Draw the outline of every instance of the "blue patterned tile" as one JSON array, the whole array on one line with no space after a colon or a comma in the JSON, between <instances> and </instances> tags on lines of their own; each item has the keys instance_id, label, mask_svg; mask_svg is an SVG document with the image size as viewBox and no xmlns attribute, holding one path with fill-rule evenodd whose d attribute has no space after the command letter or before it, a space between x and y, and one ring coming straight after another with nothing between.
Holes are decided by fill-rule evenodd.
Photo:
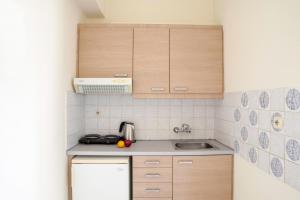
<instances>
[{"instance_id":1,"label":"blue patterned tile","mask_svg":"<svg viewBox=\"0 0 300 200\"><path fill-rule=\"evenodd\" d=\"M270 143L270 138L269 133L268 133L264 131L260 131L259 135L259 139L257 140L259 140L259 144L262 149L267 150L269 149Z\"/></svg>"},{"instance_id":2,"label":"blue patterned tile","mask_svg":"<svg viewBox=\"0 0 300 200\"><path fill-rule=\"evenodd\" d=\"M277 178L283 181L284 175L284 165L283 160L277 157L271 156L270 165L270 170L272 175Z\"/></svg>"},{"instance_id":3,"label":"blue patterned tile","mask_svg":"<svg viewBox=\"0 0 300 200\"><path fill-rule=\"evenodd\" d=\"M289 160L297 162L300 161L300 144L298 140L292 139L290 138L286 140L285 148L287 157Z\"/></svg>"},{"instance_id":4,"label":"blue patterned tile","mask_svg":"<svg viewBox=\"0 0 300 200\"><path fill-rule=\"evenodd\" d=\"M241 103L242 107L245 107L243 108L248 107L248 101L249 101L247 93L242 93L241 99Z\"/></svg>"},{"instance_id":5,"label":"blue patterned tile","mask_svg":"<svg viewBox=\"0 0 300 200\"><path fill-rule=\"evenodd\" d=\"M252 146L249 150L248 154L250 162L253 164L256 164L258 159L258 154L255 148L253 147Z\"/></svg>"},{"instance_id":6,"label":"blue patterned tile","mask_svg":"<svg viewBox=\"0 0 300 200\"><path fill-rule=\"evenodd\" d=\"M256 111L252 110L249 115L249 121L251 126L257 126L258 120L258 116Z\"/></svg>"},{"instance_id":7,"label":"blue patterned tile","mask_svg":"<svg viewBox=\"0 0 300 200\"><path fill-rule=\"evenodd\" d=\"M259 102L260 108L264 109L268 109L269 107L270 102L270 98L268 92L264 91L262 92L261 93L259 97Z\"/></svg>"},{"instance_id":8,"label":"blue patterned tile","mask_svg":"<svg viewBox=\"0 0 300 200\"><path fill-rule=\"evenodd\" d=\"M246 142L248 138L248 131L247 127L242 127L240 133L241 133L241 137L244 142Z\"/></svg>"},{"instance_id":9,"label":"blue patterned tile","mask_svg":"<svg viewBox=\"0 0 300 200\"><path fill-rule=\"evenodd\" d=\"M239 122L241 119L241 113L239 109L235 109L234 114L234 118L236 122Z\"/></svg>"},{"instance_id":10,"label":"blue patterned tile","mask_svg":"<svg viewBox=\"0 0 300 200\"><path fill-rule=\"evenodd\" d=\"M289 110L294 111L299 109L300 105L300 94L299 90L292 88L294 89L290 89L287 93L285 101L286 99L286 105Z\"/></svg>"}]
</instances>

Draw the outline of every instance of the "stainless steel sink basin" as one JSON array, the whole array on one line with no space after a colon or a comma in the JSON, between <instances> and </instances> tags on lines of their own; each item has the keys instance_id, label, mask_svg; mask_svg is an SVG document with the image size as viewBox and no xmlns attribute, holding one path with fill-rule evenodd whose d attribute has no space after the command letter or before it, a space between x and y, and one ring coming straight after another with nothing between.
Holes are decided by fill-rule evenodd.
<instances>
[{"instance_id":1,"label":"stainless steel sink basin","mask_svg":"<svg viewBox=\"0 0 300 200\"><path fill-rule=\"evenodd\" d=\"M207 142L178 142L180 143L175 143L175 149L180 150L195 150L208 149L206 150L210 149L214 149L215 147L211 144Z\"/></svg>"}]
</instances>

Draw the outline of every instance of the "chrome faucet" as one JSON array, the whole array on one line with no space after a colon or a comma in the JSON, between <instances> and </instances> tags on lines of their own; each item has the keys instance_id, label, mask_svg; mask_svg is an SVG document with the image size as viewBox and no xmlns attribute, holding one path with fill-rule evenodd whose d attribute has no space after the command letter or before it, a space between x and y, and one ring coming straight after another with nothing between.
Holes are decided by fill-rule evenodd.
<instances>
[{"instance_id":1,"label":"chrome faucet","mask_svg":"<svg viewBox=\"0 0 300 200\"><path fill-rule=\"evenodd\" d=\"M187 124L183 123L180 128L178 127L174 127L173 130L175 133L191 133L191 128L189 124Z\"/></svg>"}]
</instances>

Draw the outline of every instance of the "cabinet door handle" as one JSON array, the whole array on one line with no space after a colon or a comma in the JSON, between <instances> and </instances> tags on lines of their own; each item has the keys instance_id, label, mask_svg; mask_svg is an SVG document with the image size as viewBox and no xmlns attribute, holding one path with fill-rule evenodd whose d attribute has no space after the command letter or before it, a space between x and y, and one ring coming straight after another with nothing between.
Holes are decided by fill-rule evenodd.
<instances>
[{"instance_id":1,"label":"cabinet door handle","mask_svg":"<svg viewBox=\"0 0 300 200\"><path fill-rule=\"evenodd\" d=\"M124 73L117 73L119 74L114 74L114 77L128 77L128 74Z\"/></svg>"},{"instance_id":2,"label":"cabinet door handle","mask_svg":"<svg viewBox=\"0 0 300 200\"><path fill-rule=\"evenodd\" d=\"M144 162L144 164L149 165L159 165L160 163L160 161L158 160L148 160Z\"/></svg>"},{"instance_id":3,"label":"cabinet door handle","mask_svg":"<svg viewBox=\"0 0 300 200\"><path fill-rule=\"evenodd\" d=\"M161 87L153 87L152 86L151 91L165 91L165 88Z\"/></svg>"},{"instance_id":4,"label":"cabinet door handle","mask_svg":"<svg viewBox=\"0 0 300 200\"><path fill-rule=\"evenodd\" d=\"M145 174L145 177L148 178L156 178L160 177L160 174L158 173L149 173Z\"/></svg>"},{"instance_id":5,"label":"cabinet door handle","mask_svg":"<svg viewBox=\"0 0 300 200\"><path fill-rule=\"evenodd\" d=\"M179 160L178 163L181 164L193 164L193 161L191 160Z\"/></svg>"},{"instance_id":6,"label":"cabinet door handle","mask_svg":"<svg viewBox=\"0 0 300 200\"><path fill-rule=\"evenodd\" d=\"M186 87L175 87L174 90L177 91L188 91L188 88Z\"/></svg>"},{"instance_id":7,"label":"cabinet door handle","mask_svg":"<svg viewBox=\"0 0 300 200\"><path fill-rule=\"evenodd\" d=\"M148 192L160 192L160 189L158 188L146 188L145 191Z\"/></svg>"}]
</instances>

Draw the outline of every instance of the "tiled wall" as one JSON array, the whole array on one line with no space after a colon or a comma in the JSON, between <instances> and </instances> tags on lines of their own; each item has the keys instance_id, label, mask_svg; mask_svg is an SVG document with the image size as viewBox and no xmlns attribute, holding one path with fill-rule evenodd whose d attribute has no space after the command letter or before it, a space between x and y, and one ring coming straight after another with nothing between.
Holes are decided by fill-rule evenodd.
<instances>
[{"instance_id":1,"label":"tiled wall","mask_svg":"<svg viewBox=\"0 0 300 200\"><path fill-rule=\"evenodd\" d=\"M284 182L300 191L300 93L298 89L288 88L275 89L262 91L250 91L225 94L224 100L218 102L215 108L215 131L214 135L216 139L234 148L236 154L241 156L257 167L280 181ZM276 125L283 125L281 127Z\"/></svg>"},{"instance_id":2,"label":"tiled wall","mask_svg":"<svg viewBox=\"0 0 300 200\"><path fill-rule=\"evenodd\" d=\"M67 150L78 143L78 139L84 134L84 96L82 95L74 94L73 92L69 92L67 95Z\"/></svg>"},{"instance_id":3,"label":"tiled wall","mask_svg":"<svg viewBox=\"0 0 300 200\"><path fill-rule=\"evenodd\" d=\"M119 96L113 95L109 96L99 95L87 95L85 98L85 133L101 133L105 134L110 133L117 134L119 126L122 121L131 121L135 123L136 129L136 138L141 140L146 139L161 139L198 138L213 138L214 122L214 107L215 101L207 100L185 100L151 99L135 99L131 96ZM177 134L172 131L175 126L181 126L182 122L191 125L192 130L192 134L184 133Z\"/></svg>"}]
</instances>

